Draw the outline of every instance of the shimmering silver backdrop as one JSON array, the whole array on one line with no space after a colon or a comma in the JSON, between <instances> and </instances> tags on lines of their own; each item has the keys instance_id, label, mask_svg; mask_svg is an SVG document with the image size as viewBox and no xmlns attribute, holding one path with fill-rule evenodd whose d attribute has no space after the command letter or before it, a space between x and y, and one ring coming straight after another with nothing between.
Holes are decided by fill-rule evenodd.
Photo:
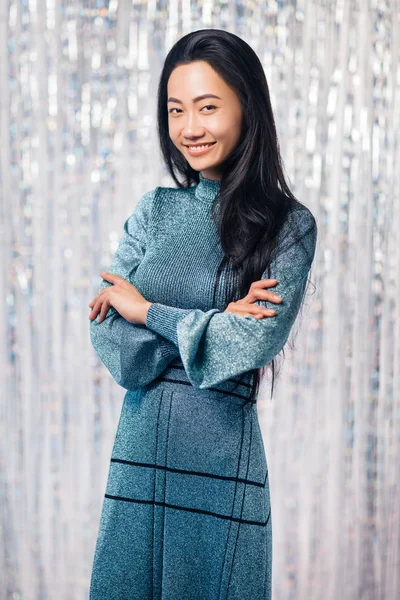
<instances>
[{"instance_id":1,"label":"shimmering silver backdrop","mask_svg":"<svg viewBox=\"0 0 400 600\"><path fill-rule=\"evenodd\" d=\"M319 224L319 239L306 304L289 339L272 403L267 380L258 403L270 473L274 533L273 584L275 600L394 600L400 593L400 217L399 193L400 137L399 2L386 0L197 1L181 0L117 1L4 0L0 7L0 105L1 293L0 350L2 391L0 409L0 600L82 600L88 598L90 572L113 441L124 393L96 357L89 338L89 305L101 281L99 271L108 267L127 219L143 192L158 185L172 185L161 162L156 135L156 90L162 62L173 43L188 31L208 27L223 28L242 36L258 52L268 79L286 172L295 195L313 211Z\"/></svg>"}]
</instances>

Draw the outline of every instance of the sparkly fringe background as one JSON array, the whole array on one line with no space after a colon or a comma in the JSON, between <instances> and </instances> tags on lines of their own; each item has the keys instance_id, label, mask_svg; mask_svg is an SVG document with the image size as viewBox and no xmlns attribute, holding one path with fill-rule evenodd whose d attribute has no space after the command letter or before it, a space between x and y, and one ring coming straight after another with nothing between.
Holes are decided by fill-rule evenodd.
<instances>
[{"instance_id":1,"label":"sparkly fringe background","mask_svg":"<svg viewBox=\"0 0 400 600\"><path fill-rule=\"evenodd\" d=\"M269 466L274 529L274 600L395 600L400 590L400 209L399 200L400 132L399 3L395 0L200 1L182 0L117 1L5 0L0 4L0 157L1 297L0 346L1 384L0 425L0 600L83 600L88 598L89 578L112 445L124 393L100 363L89 341L88 305L101 282L99 271L109 266L125 222L143 191L170 183L160 159L156 135L155 106L158 75L167 51L178 38L191 30L209 27L231 30L249 42L262 60L269 84L286 172L295 195L313 211L319 224L319 238L306 307L293 338L295 349L287 347L273 401L269 400L268 381L260 399L259 409Z\"/></svg>"}]
</instances>

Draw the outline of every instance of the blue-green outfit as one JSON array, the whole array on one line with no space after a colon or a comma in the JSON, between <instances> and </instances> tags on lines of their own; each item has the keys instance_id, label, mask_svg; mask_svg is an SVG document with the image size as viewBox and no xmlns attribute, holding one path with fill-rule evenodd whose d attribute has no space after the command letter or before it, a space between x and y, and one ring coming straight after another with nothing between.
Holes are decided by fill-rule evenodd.
<instances>
[{"instance_id":1,"label":"blue-green outfit","mask_svg":"<svg viewBox=\"0 0 400 600\"><path fill-rule=\"evenodd\" d=\"M260 319L224 312L226 307L224 270L213 302L214 279L223 254L211 209L221 183L201 176L199 184L185 189L158 187L144 194L124 226L124 233L109 271L129 280L150 303L146 325L131 324L111 308L102 324L96 319L90 323L91 340L99 356L117 383L127 389L114 443L94 558L89 600L271 600L272 524L267 462L255 403L249 402L251 370L268 364L281 350L287 340L303 296L315 250L317 227L312 213L302 205L291 211L279 235L286 241L263 276L279 280L273 289L282 296L282 304L260 301L256 303L277 310L276 316ZM301 244L288 244L297 226L306 236ZM103 280L100 289L111 284Z\"/></svg>"}]
</instances>

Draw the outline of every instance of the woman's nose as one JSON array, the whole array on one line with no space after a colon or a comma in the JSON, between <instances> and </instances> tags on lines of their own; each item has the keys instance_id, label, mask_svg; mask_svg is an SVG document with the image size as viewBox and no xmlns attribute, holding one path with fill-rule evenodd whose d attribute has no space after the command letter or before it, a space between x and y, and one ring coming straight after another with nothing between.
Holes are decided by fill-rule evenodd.
<instances>
[{"instance_id":1,"label":"woman's nose","mask_svg":"<svg viewBox=\"0 0 400 600\"><path fill-rule=\"evenodd\" d=\"M182 135L187 136L199 135L203 132L203 128L201 125L197 116L193 114L189 114L187 117L182 130Z\"/></svg>"}]
</instances>

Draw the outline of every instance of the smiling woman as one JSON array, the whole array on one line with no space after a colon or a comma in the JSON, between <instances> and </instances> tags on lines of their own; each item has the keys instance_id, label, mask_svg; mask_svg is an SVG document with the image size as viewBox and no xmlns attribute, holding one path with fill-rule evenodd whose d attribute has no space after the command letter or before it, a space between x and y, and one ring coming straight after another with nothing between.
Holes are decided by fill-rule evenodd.
<instances>
[{"instance_id":1,"label":"smiling woman","mask_svg":"<svg viewBox=\"0 0 400 600\"><path fill-rule=\"evenodd\" d=\"M302 302L316 246L317 228L313 214L294 197L284 179L266 78L261 63L250 46L232 33L206 28L180 38L168 54L160 78L158 94L158 132L164 160L177 187L157 187L143 195L124 226L124 234L97 296L92 302L90 330L93 346L117 382L127 389L113 448L94 559L90 592L90 600L271 600L272 571L272 521L267 460L257 415L258 386L262 372L284 347ZM281 293L277 297L268 287Z\"/></svg>"}]
</instances>

